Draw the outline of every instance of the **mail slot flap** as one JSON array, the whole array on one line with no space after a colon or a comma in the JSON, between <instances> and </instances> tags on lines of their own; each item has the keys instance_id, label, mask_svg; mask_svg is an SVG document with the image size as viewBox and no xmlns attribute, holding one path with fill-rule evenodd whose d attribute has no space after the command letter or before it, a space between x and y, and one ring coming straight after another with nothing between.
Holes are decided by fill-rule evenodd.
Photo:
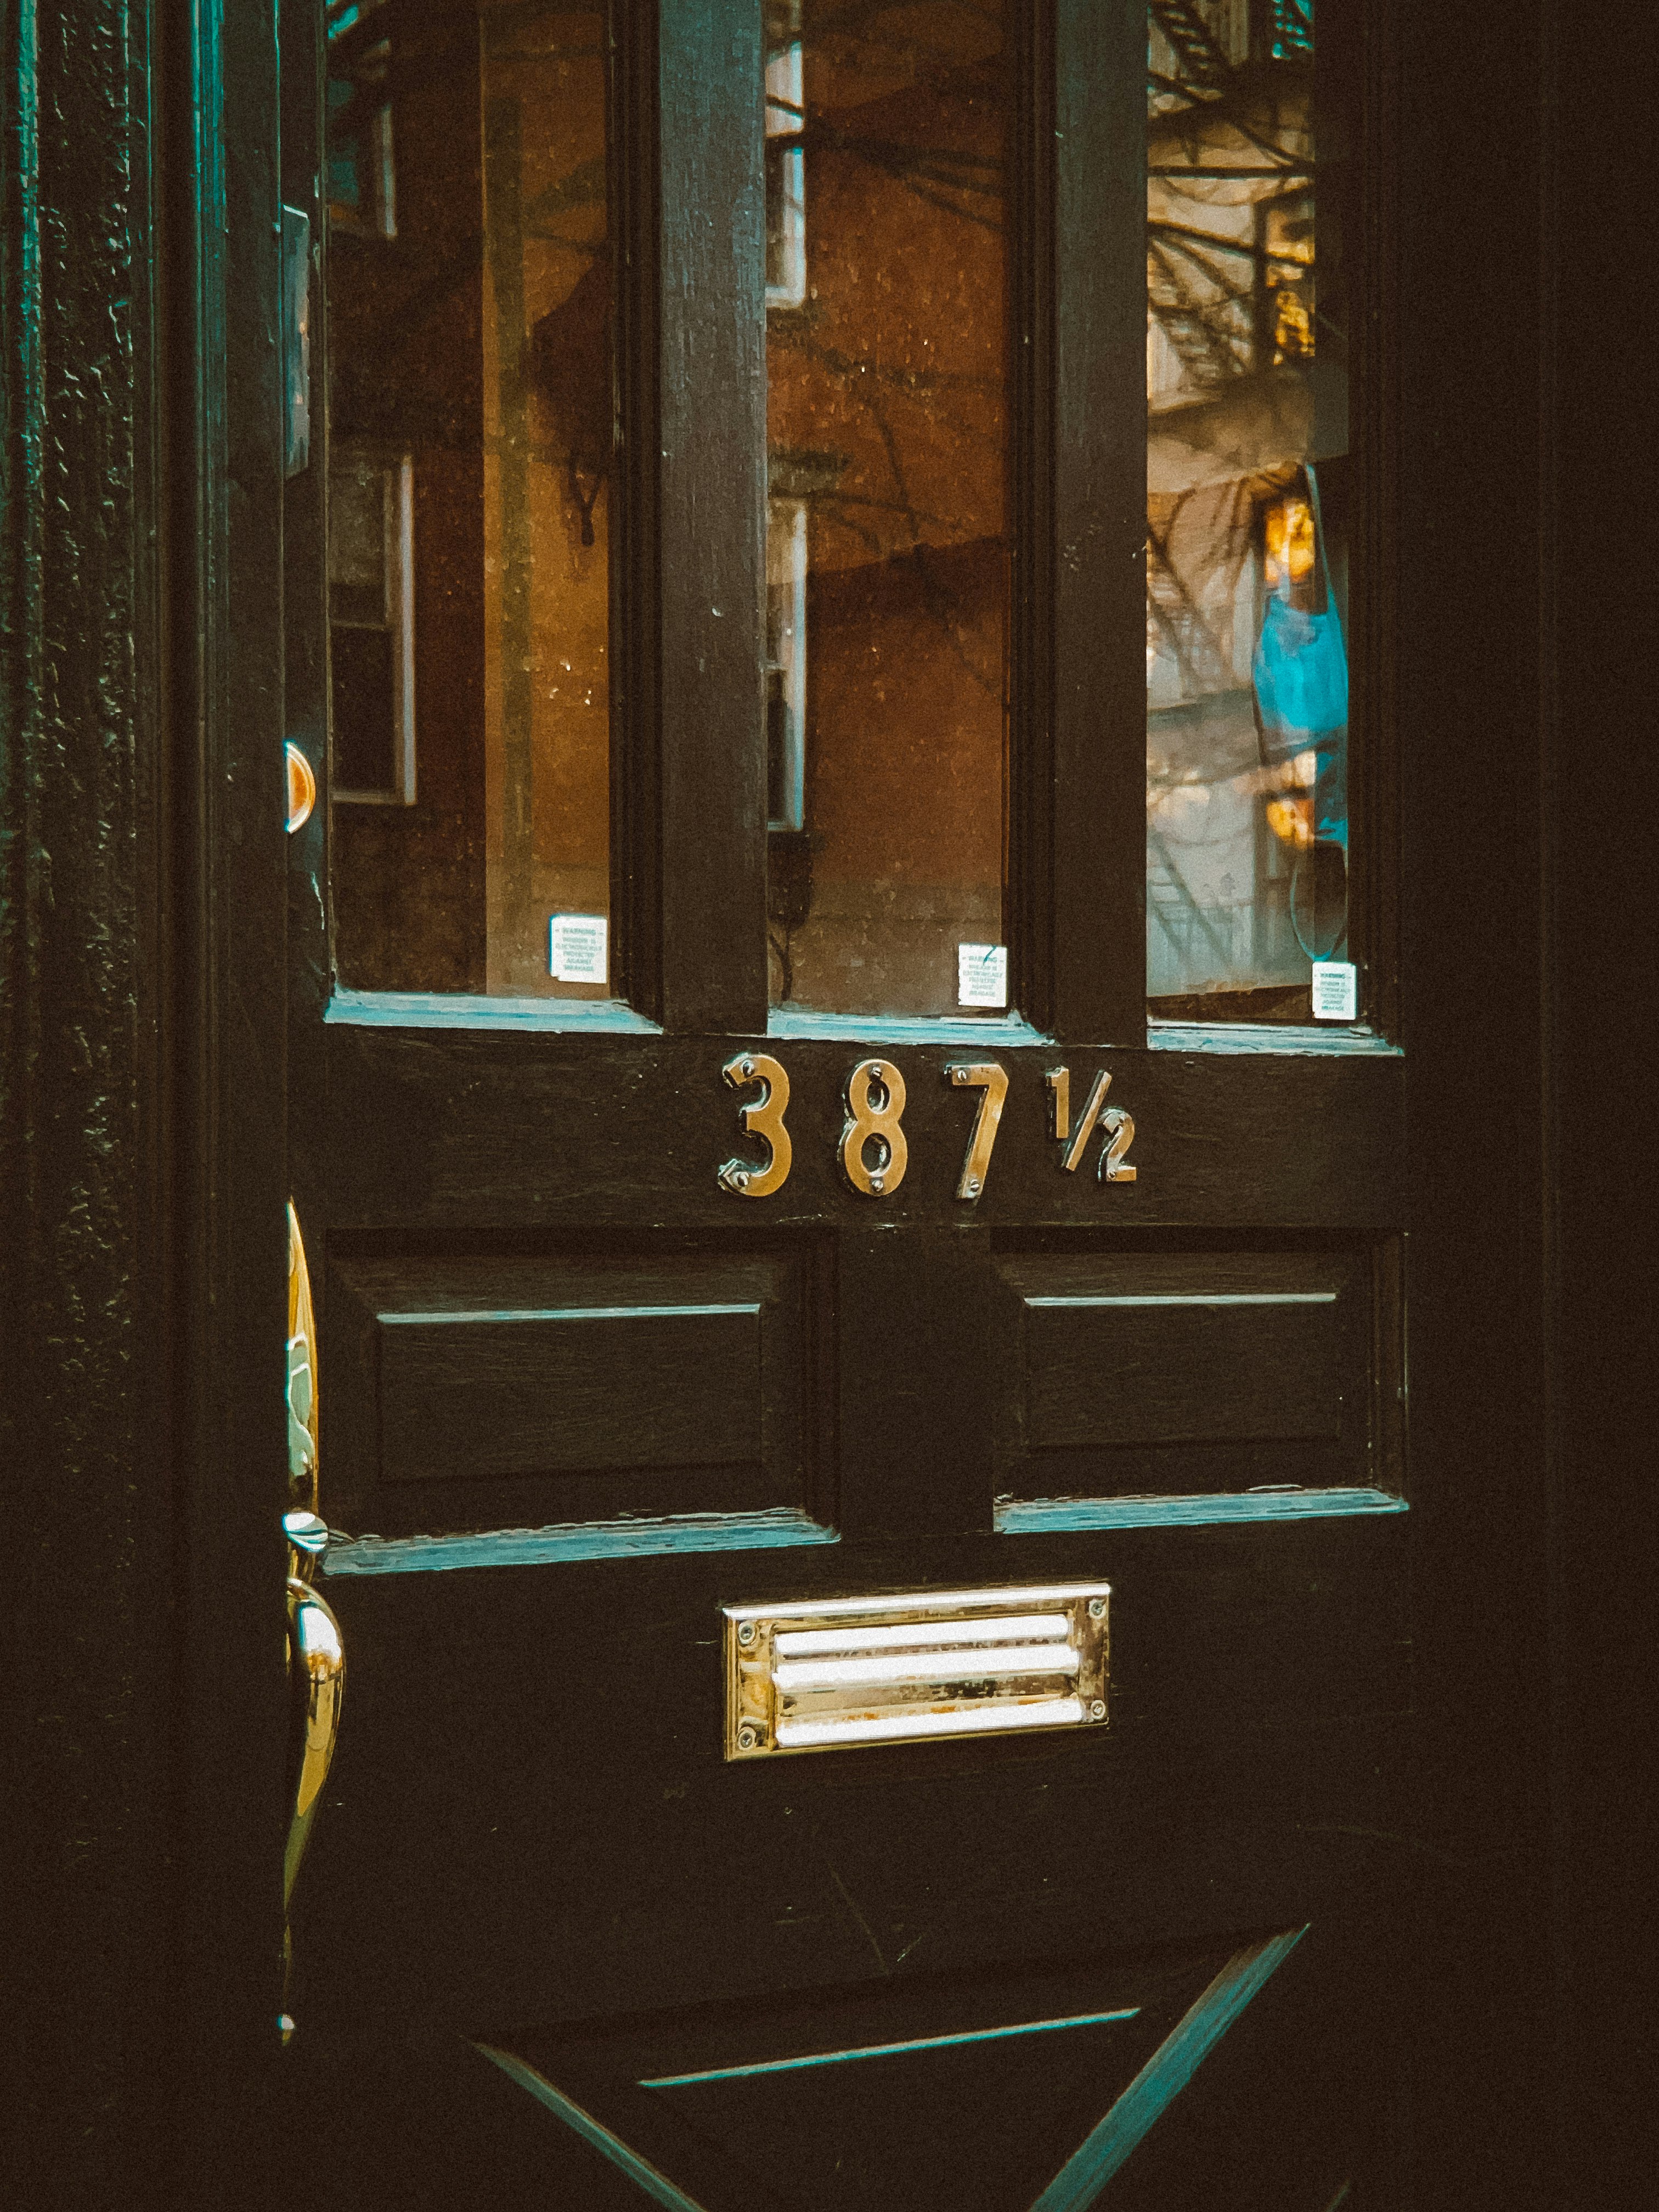
<instances>
[{"instance_id":1,"label":"mail slot flap","mask_svg":"<svg viewBox=\"0 0 1659 2212\"><path fill-rule=\"evenodd\" d=\"M1346 1403L1364 1384L1364 1346L1352 1324L1354 1262L1343 1255L1027 1255L1002 1262L1004 1277L1019 1300L1024 1358L1024 1443L1027 1449L1085 1449L1130 1445L1340 1438Z\"/></svg>"},{"instance_id":2,"label":"mail slot flap","mask_svg":"<svg viewBox=\"0 0 1659 2212\"><path fill-rule=\"evenodd\" d=\"M849 1598L814 1603L726 1607L727 1759L1102 1723L1107 1719L1109 1584L1094 1583Z\"/></svg>"}]
</instances>

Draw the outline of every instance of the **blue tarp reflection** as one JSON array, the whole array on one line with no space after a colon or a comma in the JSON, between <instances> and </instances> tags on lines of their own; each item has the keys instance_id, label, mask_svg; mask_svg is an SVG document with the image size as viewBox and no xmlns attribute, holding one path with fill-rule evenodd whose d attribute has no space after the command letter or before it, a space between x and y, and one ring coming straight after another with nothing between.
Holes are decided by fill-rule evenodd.
<instances>
[{"instance_id":1,"label":"blue tarp reflection","mask_svg":"<svg viewBox=\"0 0 1659 2212\"><path fill-rule=\"evenodd\" d=\"M1297 605L1298 580L1289 555L1279 562L1266 593L1261 627L1253 658L1252 678L1264 757L1269 766L1283 766L1310 750L1315 757L1311 811L1312 840L1347 848L1348 830L1346 763L1348 713L1348 671L1345 642L1334 593L1330 586L1314 470L1307 469L1321 608Z\"/></svg>"}]
</instances>

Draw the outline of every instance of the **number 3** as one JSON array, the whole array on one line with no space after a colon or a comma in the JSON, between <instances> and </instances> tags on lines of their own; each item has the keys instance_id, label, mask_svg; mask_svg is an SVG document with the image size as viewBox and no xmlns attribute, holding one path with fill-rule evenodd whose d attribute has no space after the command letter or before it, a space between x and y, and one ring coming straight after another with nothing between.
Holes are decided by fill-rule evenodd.
<instances>
[{"instance_id":1,"label":"number 3","mask_svg":"<svg viewBox=\"0 0 1659 2212\"><path fill-rule=\"evenodd\" d=\"M900 1121L907 1097L903 1079L895 1066L881 1059L860 1063L848 1078L845 1097L848 1119L842 1133L841 1156L845 1173L855 1190L875 1198L891 1194L902 1182L908 1164L908 1143ZM884 1157L872 1170L865 1162L865 1146L873 1139L884 1146ZM878 1089L884 1096L884 1103L878 1107L872 1104L872 1091Z\"/></svg>"},{"instance_id":2,"label":"number 3","mask_svg":"<svg viewBox=\"0 0 1659 2212\"><path fill-rule=\"evenodd\" d=\"M763 1137L769 1147L769 1158L759 1169L739 1158L730 1159L716 1171L720 1188L742 1197L757 1199L774 1194L786 1182L792 1167L792 1145L784 1118L791 1091L787 1073L777 1060L764 1054L744 1054L727 1062L721 1071L726 1082L735 1088L758 1082L767 1086L759 1102L741 1108L741 1118L745 1132Z\"/></svg>"}]
</instances>

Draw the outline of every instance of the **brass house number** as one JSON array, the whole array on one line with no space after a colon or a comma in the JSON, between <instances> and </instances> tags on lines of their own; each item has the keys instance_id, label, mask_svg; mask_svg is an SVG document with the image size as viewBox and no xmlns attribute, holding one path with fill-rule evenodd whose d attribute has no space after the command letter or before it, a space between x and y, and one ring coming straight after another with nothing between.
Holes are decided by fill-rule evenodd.
<instances>
[{"instance_id":1,"label":"brass house number","mask_svg":"<svg viewBox=\"0 0 1659 2212\"><path fill-rule=\"evenodd\" d=\"M845 1119L837 1146L841 1170L854 1192L877 1200L893 1195L902 1182L908 1164L908 1146L902 1122L907 1097L904 1078L892 1061L875 1057L860 1061L847 1078L843 1096ZM738 1197L760 1200L781 1191L791 1171L793 1149L786 1121L791 1092L787 1070L770 1054L750 1053L729 1060L721 1073L733 1090L758 1089L759 1097L739 1109L744 1131L767 1146L765 1161L757 1164L733 1158L716 1170L720 1188ZM1070 1070L1063 1066L1046 1073L1053 1133L1062 1170L1075 1173L1097 1131L1103 1139L1097 1170L1103 1182L1134 1182L1138 1171L1128 1158L1135 1122L1125 1109L1105 1103L1112 1078L1104 1068L1096 1074L1081 1113L1073 1121ZM1007 1069L993 1061L947 1063L944 1077L953 1087L980 1091L979 1107L955 1193L959 1200L975 1203L983 1193L1010 1085Z\"/></svg>"}]
</instances>

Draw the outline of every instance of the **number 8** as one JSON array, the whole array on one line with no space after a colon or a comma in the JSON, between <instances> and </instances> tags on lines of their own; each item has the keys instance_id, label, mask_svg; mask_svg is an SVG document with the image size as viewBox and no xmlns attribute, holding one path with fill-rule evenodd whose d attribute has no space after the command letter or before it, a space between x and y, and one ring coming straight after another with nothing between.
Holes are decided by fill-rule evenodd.
<instances>
[{"instance_id":1,"label":"number 8","mask_svg":"<svg viewBox=\"0 0 1659 2212\"><path fill-rule=\"evenodd\" d=\"M907 1096L902 1077L890 1062L874 1059L857 1065L847 1080L845 1100L848 1118L842 1137L841 1158L848 1179L857 1192L878 1198L891 1194L902 1181L908 1164L908 1143L900 1122ZM873 1139L884 1146L886 1155L872 1170L865 1161L866 1146ZM872 1104L872 1089L880 1089L886 1103L878 1108Z\"/></svg>"}]
</instances>

